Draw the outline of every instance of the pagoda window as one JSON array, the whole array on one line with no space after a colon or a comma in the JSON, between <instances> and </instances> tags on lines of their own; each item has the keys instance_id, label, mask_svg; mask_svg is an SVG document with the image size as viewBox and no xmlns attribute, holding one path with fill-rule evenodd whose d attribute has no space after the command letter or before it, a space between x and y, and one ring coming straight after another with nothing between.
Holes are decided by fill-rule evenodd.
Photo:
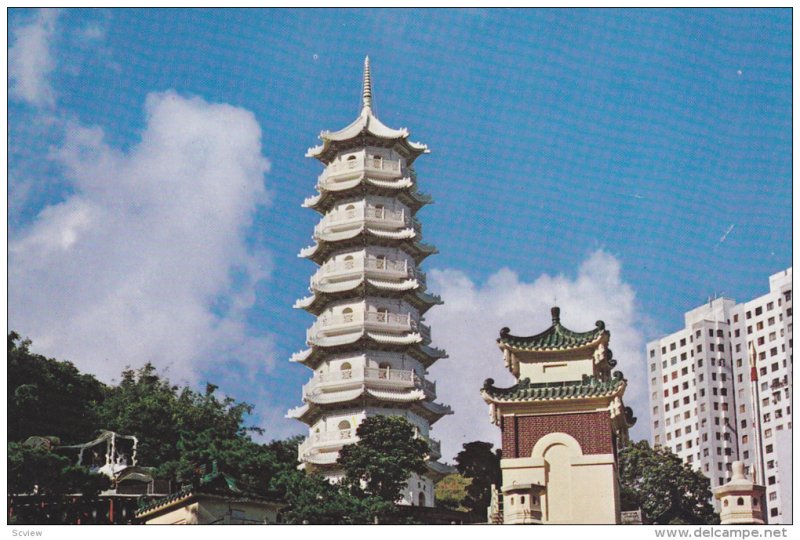
<instances>
[{"instance_id":1,"label":"pagoda window","mask_svg":"<svg viewBox=\"0 0 800 540\"><path fill-rule=\"evenodd\" d=\"M338 425L339 430L341 439L346 439L350 438L351 434L351 426L350 422L346 420L342 420Z\"/></svg>"},{"instance_id":2,"label":"pagoda window","mask_svg":"<svg viewBox=\"0 0 800 540\"><path fill-rule=\"evenodd\" d=\"M346 161L348 170L349 169L354 169L356 166L356 159L357 159L355 155L350 155Z\"/></svg>"},{"instance_id":3,"label":"pagoda window","mask_svg":"<svg viewBox=\"0 0 800 540\"><path fill-rule=\"evenodd\" d=\"M426 498L424 493L420 492L419 495L419 506L426 506Z\"/></svg>"},{"instance_id":4,"label":"pagoda window","mask_svg":"<svg viewBox=\"0 0 800 540\"><path fill-rule=\"evenodd\" d=\"M385 214L385 209L384 205L379 204L374 206L374 214L375 218L379 219L383 219Z\"/></svg>"},{"instance_id":5,"label":"pagoda window","mask_svg":"<svg viewBox=\"0 0 800 540\"><path fill-rule=\"evenodd\" d=\"M382 156L375 154L371 155L372 161L371 163L372 167L380 169L382 165Z\"/></svg>"},{"instance_id":6,"label":"pagoda window","mask_svg":"<svg viewBox=\"0 0 800 540\"><path fill-rule=\"evenodd\" d=\"M376 258L376 268L380 270L382 270L386 268L386 257L382 255L378 255Z\"/></svg>"},{"instance_id":7,"label":"pagoda window","mask_svg":"<svg viewBox=\"0 0 800 540\"><path fill-rule=\"evenodd\" d=\"M356 210L354 204L350 204L345 207L345 213L347 218L354 218L356 215Z\"/></svg>"},{"instance_id":8,"label":"pagoda window","mask_svg":"<svg viewBox=\"0 0 800 540\"><path fill-rule=\"evenodd\" d=\"M349 307L348 307L344 309L343 309L342 313L344 322L353 322L353 309Z\"/></svg>"},{"instance_id":9,"label":"pagoda window","mask_svg":"<svg viewBox=\"0 0 800 540\"><path fill-rule=\"evenodd\" d=\"M744 504L744 499L741 497L740 496L737 500L737 506L743 506Z\"/></svg>"},{"instance_id":10,"label":"pagoda window","mask_svg":"<svg viewBox=\"0 0 800 540\"><path fill-rule=\"evenodd\" d=\"M350 379L352 375L352 367L350 363L349 362L345 362L340 365L340 370L342 375L342 379Z\"/></svg>"},{"instance_id":11,"label":"pagoda window","mask_svg":"<svg viewBox=\"0 0 800 540\"><path fill-rule=\"evenodd\" d=\"M354 258L352 255L348 255L344 257L344 265L345 269L353 269L355 264L354 262Z\"/></svg>"}]
</instances>

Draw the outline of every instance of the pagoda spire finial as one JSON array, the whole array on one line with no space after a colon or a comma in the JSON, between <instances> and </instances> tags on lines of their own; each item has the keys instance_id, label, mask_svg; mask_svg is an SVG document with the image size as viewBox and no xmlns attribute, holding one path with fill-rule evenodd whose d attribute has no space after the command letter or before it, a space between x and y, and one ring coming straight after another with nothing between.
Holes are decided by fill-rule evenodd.
<instances>
[{"instance_id":1,"label":"pagoda spire finial","mask_svg":"<svg viewBox=\"0 0 800 540\"><path fill-rule=\"evenodd\" d=\"M372 94L371 81L369 57L366 55L364 62L363 86L362 99L362 108L372 108Z\"/></svg>"}]
</instances>

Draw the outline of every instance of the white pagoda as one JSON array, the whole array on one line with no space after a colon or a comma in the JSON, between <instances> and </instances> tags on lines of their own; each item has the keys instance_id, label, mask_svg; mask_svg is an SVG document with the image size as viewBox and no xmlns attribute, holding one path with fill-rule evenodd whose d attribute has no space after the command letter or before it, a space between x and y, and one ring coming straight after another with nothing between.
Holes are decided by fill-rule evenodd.
<instances>
[{"instance_id":1,"label":"white pagoda","mask_svg":"<svg viewBox=\"0 0 800 540\"><path fill-rule=\"evenodd\" d=\"M425 312L442 300L426 291L426 280L418 265L437 249L421 242L421 226L414 215L431 199L418 191L413 164L416 158L429 151L425 145L408 141L409 130L388 128L374 116L369 59L364 64L362 109L358 119L340 131L320 133L322 144L308 150L306 156L316 158L326 167L317 180L318 193L303 203L323 216L313 233L314 244L299 253L320 266L310 280L310 296L297 301L294 307L304 309L318 317L307 333L307 349L293 355L291 361L301 363L315 372L303 389L303 404L287 414L309 425L309 436L299 448L301 467L321 471L332 479L341 476L335 461L342 446L356 442L356 426L369 415L397 415L406 418L431 447L426 476L410 478L403 500L404 504L433 507L435 480L452 470L436 460L441 457L440 443L430 437L430 425L451 412L449 407L436 403L436 384L427 378L427 370L436 360L446 357L445 351L431 347L430 328L423 323Z\"/></svg>"}]
</instances>

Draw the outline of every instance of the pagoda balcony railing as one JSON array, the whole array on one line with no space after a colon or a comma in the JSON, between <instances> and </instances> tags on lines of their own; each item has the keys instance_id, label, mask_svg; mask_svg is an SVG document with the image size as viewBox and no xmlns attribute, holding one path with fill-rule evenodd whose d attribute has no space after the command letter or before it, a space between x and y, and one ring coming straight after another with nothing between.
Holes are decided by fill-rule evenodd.
<instances>
[{"instance_id":1,"label":"pagoda balcony railing","mask_svg":"<svg viewBox=\"0 0 800 540\"><path fill-rule=\"evenodd\" d=\"M423 435L419 435L419 437L426 441L429 447L431 456L435 459L441 458L441 442L437 440Z\"/></svg>"},{"instance_id":2,"label":"pagoda balcony railing","mask_svg":"<svg viewBox=\"0 0 800 540\"><path fill-rule=\"evenodd\" d=\"M353 159L342 161L335 161L329 164L318 178L318 184L323 187L328 185L346 181L358 178L365 174L381 178L394 178L406 176L408 174L406 169L399 160L392 160L383 158L363 157L356 157Z\"/></svg>"},{"instance_id":3,"label":"pagoda balcony railing","mask_svg":"<svg viewBox=\"0 0 800 540\"><path fill-rule=\"evenodd\" d=\"M322 432L312 434L298 446L298 455L301 459L306 455L317 452L323 449L337 449L345 445L357 442L357 438L354 429L339 430Z\"/></svg>"},{"instance_id":4,"label":"pagoda balcony railing","mask_svg":"<svg viewBox=\"0 0 800 540\"><path fill-rule=\"evenodd\" d=\"M419 332L425 338L430 339L430 329L425 325L418 323L410 313L395 313L384 311L355 311L348 313L342 313L334 315L322 315L307 332L307 339L311 344L318 339L327 336L345 334L356 331L365 330L396 334Z\"/></svg>"},{"instance_id":5,"label":"pagoda balcony railing","mask_svg":"<svg viewBox=\"0 0 800 540\"><path fill-rule=\"evenodd\" d=\"M355 258L331 261L321 266L311 279L311 288L332 281L351 279L365 275L369 277L377 277L383 279L417 279L422 285L426 285L425 275L407 260L400 260L383 258L369 257L365 258Z\"/></svg>"},{"instance_id":6,"label":"pagoda balcony railing","mask_svg":"<svg viewBox=\"0 0 800 540\"><path fill-rule=\"evenodd\" d=\"M359 367L350 369L322 373L315 376L303 387L303 395L313 398L324 393L330 393L364 385L370 387L400 389L422 389L428 397L435 398L436 394L436 383L429 381L412 370L400 370L388 368Z\"/></svg>"},{"instance_id":7,"label":"pagoda balcony railing","mask_svg":"<svg viewBox=\"0 0 800 540\"><path fill-rule=\"evenodd\" d=\"M364 224L375 227L393 229L406 228L412 226L419 229L419 222L411 218L410 214L403 209L391 209L370 206L366 207L335 210L327 214L314 229L316 236L323 233L336 232L350 229L355 225Z\"/></svg>"},{"instance_id":8,"label":"pagoda balcony railing","mask_svg":"<svg viewBox=\"0 0 800 540\"><path fill-rule=\"evenodd\" d=\"M312 434L298 446L298 456L301 460L304 456L326 450L331 451L340 449L343 445L352 444L357 442L356 429L349 429L321 432ZM437 459L441 457L441 443L437 440L417 433L416 436L426 441L428 444L432 458Z\"/></svg>"}]
</instances>

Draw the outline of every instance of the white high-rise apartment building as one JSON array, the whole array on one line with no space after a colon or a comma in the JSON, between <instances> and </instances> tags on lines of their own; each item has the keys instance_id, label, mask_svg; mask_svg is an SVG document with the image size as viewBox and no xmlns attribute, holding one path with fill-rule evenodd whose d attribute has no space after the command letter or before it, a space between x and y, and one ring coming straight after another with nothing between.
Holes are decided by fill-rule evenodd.
<instances>
[{"instance_id":1,"label":"white high-rise apartment building","mask_svg":"<svg viewBox=\"0 0 800 540\"><path fill-rule=\"evenodd\" d=\"M770 523L791 523L791 453L779 450L791 444L792 316L792 268L769 277L770 293L739 305L731 299L719 298L686 313L684 329L647 344L647 352L650 396L652 444L669 448L685 461L710 478L712 487L717 487L729 481L733 461L743 461L755 471L757 481L767 486L767 515Z\"/></svg>"}]
</instances>

